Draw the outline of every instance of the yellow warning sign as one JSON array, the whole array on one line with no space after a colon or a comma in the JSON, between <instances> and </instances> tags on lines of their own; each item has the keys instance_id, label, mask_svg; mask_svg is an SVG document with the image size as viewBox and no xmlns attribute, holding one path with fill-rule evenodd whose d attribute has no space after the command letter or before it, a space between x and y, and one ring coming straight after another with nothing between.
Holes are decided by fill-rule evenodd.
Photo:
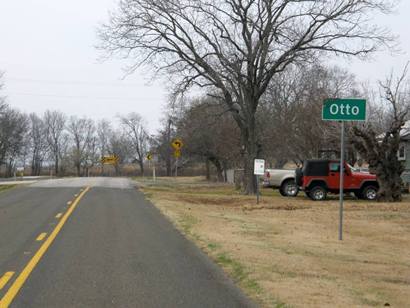
<instances>
[{"instance_id":1,"label":"yellow warning sign","mask_svg":"<svg viewBox=\"0 0 410 308\"><path fill-rule=\"evenodd\" d=\"M101 163L104 164L110 164L114 165L118 163L118 156L114 155L110 155L112 156L105 156L101 158Z\"/></svg>"},{"instance_id":2,"label":"yellow warning sign","mask_svg":"<svg viewBox=\"0 0 410 308\"><path fill-rule=\"evenodd\" d=\"M176 150L180 150L183 146L183 143L181 139L176 139L171 143L172 147Z\"/></svg>"}]
</instances>

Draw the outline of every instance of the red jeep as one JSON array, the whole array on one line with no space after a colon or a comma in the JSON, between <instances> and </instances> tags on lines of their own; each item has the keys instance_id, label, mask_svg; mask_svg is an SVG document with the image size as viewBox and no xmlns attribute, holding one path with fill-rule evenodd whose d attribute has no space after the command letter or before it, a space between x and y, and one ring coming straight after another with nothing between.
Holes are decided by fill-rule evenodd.
<instances>
[{"instance_id":1,"label":"red jeep","mask_svg":"<svg viewBox=\"0 0 410 308\"><path fill-rule=\"evenodd\" d=\"M296 182L305 192L307 196L316 201L325 200L328 192L338 194L340 185L340 162L335 160L308 160L304 162L303 167L296 170ZM353 192L358 199L376 200L378 188L379 188L376 176L366 172L359 172L345 162L344 167L345 174L344 179L344 192Z\"/></svg>"}]
</instances>

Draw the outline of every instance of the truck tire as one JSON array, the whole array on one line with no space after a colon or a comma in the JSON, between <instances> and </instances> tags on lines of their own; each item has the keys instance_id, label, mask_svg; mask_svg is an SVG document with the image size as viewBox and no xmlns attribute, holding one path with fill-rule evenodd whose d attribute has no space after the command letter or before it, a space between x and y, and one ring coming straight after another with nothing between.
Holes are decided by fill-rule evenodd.
<instances>
[{"instance_id":1,"label":"truck tire","mask_svg":"<svg viewBox=\"0 0 410 308\"><path fill-rule=\"evenodd\" d=\"M294 180L290 179L283 182L279 190L279 191L282 196L291 197L295 197L298 195L299 189Z\"/></svg>"},{"instance_id":2,"label":"truck tire","mask_svg":"<svg viewBox=\"0 0 410 308\"><path fill-rule=\"evenodd\" d=\"M368 185L364 187L362 191L362 197L363 199L372 201L376 200L377 196L377 193L378 189L376 186L372 185Z\"/></svg>"},{"instance_id":3,"label":"truck tire","mask_svg":"<svg viewBox=\"0 0 410 308\"><path fill-rule=\"evenodd\" d=\"M309 197L314 201L322 201L326 199L327 195L327 189L322 186L315 186L309 190Z\"/></svg>"}]
</instances>

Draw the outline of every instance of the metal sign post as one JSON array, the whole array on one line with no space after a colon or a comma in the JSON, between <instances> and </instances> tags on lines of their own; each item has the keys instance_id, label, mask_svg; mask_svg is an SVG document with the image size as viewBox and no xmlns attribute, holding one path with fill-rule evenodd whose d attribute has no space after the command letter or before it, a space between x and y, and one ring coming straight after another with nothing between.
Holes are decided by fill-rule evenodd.
<instances>
[{"instance_id":1,"label":"metal sign post","mask_svg":"<svg viewBox=\"0 0 410 308\"><path fill-rule=\"evenodd\" d=\"M256 177L256 185L257 199L257 203L258 205L260 200L259 181L259 176L264 174L265 168L265 160L261 159L255 159L254 162L254 174Z\"/></svg>"},{"instance_id":2,"label":"metal sign post","mask_svg":"<svg viewBox=\"0 0 410 308\"><path fill-rule=\"evenodd\" d=\"M323 104L322 113L322 119L326 121L339 121L341 124L341 142L340 169L339 203L339 240L343 240L343 217L344 195L344 172L345 150L345 128L344 121L366 121L366 100L362 99L326 99Z\"/></svg>"},{"instance_id":3,"label":"metal sign post","mask_svg":"<svg viewBox=\"0 0 410 308\"><path fill-rule=\"evenodd\" d=\"M260 195L259 186L259 175L256 175L256 179L257 183L256 182L257 196L257 204L259 204Z\"/></svg>"},{"instance_id":4,"label":"metal sign post","mask_svg":"<svg viewBox=\"0 0 410 308\"><path fill-rule=\"evenodd\" d=\"M343 240L343 213L344 193L344 155L345 151L344 134L345 129L344 126L344 121L341 121L341 147L340 168L340 181L339 202L339 240Z\"/></svg>"},{"instance_id":5,"label":"metal sign post","mask_svg":"<svg viewBox=\"0 0 410 308\"><path fill-rule=\"evenodd\" d=\"M153 179L154 183L156 181L155 166L155 158L153 153L149 152L146 157L147 161L148 159L149 164L149 168L151 168L151 162L152 160L153 168L152 170L153 174Z\"/></svg>"},{"instance_id":6,"label":"metal sign post","mask_svg":"<svg viewBox=\"0 0 410 308\"><path fill-rule=\"evenodd\" d=\"M175 165L175 175L177 178L178 174L178 160L181 155L181 148L182 148L184 144L183 144L182 140L177 138L176 140L175 138L171 144L171 145L174 149L174 157L176 158Z\"/></svg>"},{"instance_id":7,"label":"metal sign post","mask_svg":"<svg viewBox=\"0 0 410 308\"><path fill-rule=\"evenodd\" d=\"M155 166L156 168L155 164L155 161L153 161L153 181L156 182L156 171Z\"/></svg>"}]
</instances>

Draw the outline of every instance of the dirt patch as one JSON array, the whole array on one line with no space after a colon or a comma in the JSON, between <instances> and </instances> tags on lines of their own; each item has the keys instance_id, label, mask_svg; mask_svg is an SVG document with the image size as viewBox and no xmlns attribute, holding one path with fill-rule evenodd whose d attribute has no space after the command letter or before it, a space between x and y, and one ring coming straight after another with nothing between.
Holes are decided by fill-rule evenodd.
<instances>
[{"instance_id":1,"label":"dirt patch","mask_svg":"<svg viewBox=\"0 0 410 308\"><path fill-rule=\"evenodd\" d=\"M197 178L190 183L188 178L177 181L168 178L166 189L158 183L141 182L144 191L158 208L173 221L178 228L194 241L216 261L247 293L264 307L274 307L288 305L296 307L366 307L383 306L387 303L393 307L410 307L410 203L409 196L400 204L369 203L351 198L345 204L344 242L337 239L338 221L338 202L337 197L325 202L312 202L301 195L296 198L284 198L272 190L264 190L260 205L256 206L254 197L243 196L230 186L209 184Z\"/></svg>"},{"instance_id":2,"label":"dirt patch","mask_svg":"<svg viewBox=\"0 0 410 308\"><path fill-rule=\"evenodd\" d=\"M311 206L303 205L295 206L297 205L287 204L280 204L276 205L251 205L243 206L243 209L249 211L253 211L265 209L272 210L284 210L289 211L300 210L309 209L313 208Z\"/></svg>"},{"instance_id":3,"label":"dirt patch","mask_svg":"<svg viewBox=\"0 0 410 308\"><path fill-rule=\"evenodd\" d=\"M180 201L194 205L198 204L203 205L227 206L232 207L241 207L243 200L237 197L232 198L219 196L215 197L206 195L205 196L201 196L197 194L193 195L189 194L176 194L178 195L169 196L168 194L167 199L172 200Z\"/></svg>"}]
</instances>

